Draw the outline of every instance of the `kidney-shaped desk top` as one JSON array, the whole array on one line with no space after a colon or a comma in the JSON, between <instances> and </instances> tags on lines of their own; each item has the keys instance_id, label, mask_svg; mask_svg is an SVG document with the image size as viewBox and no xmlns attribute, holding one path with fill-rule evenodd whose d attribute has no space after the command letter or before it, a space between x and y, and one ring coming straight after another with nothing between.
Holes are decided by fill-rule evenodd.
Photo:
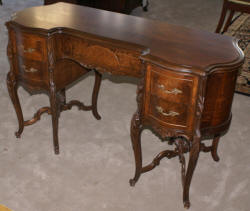
<instances>
[{"instance_id":1,"label":"kidney-shaped desk top","mask_svg":"<svg viewBox=\"0 0 250 211\"><path fill-rule=\"evenodd\" d=\"M191 67L208 71L214 66L222 64L229 64L241 62L241 55L233 42L232 38L216 34L174 25L168 24L164 22L150 20L142 18L117 13L64 3L59 3L48 6L45 6L29 8L17 13L12 20L26 27L37 28L52 31L63 29L71 29L112 40L121 41L136 45L140 49L149 49L150 51L147 57L151 60L159 60L172 63L173 64Z\"/></svg>"}]
</instances>

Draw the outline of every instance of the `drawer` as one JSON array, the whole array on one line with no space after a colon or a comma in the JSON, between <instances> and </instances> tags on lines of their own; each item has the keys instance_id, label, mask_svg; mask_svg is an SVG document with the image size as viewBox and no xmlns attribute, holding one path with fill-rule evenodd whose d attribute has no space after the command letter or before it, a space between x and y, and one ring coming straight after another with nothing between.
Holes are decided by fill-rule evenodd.
<instances>
[{"instance_id":1,"label":"drawer","mask_svg":"<svg viewBox=\"0 0 250 211\"><path fill-rule=\"evenodd\" d=\"M44 63L37 61L24 58L20 57L18 57L18 62L19 76L23 77L30 80L42 80L43 74L44 71L46 67Z\"/></svg>"},{"instance_id":2,"label":"drawer","mask_svg":"<svg viewBox=\"0 0 250 211\"><path fill-rule=\"evenodd\" d=\"M197 94L199 78L198 76L193 75L172 70L148 63L147 68L145 83L145 89L143 115L147 121L151 121L156 124L166 127L166 129L170 128L174 129L183 130L190 132L193 130L193 126L195 117L195 113L197 98Z\"/></svg>"},{"instance_id":3,"label":"drawer","mask_svg":"<svg viewBox=\"0 0 250 211\"><path fill-rule=\"evenodd\" d=\"M150 116L156 120L164 123L165 124L169 124L169 125L185 127L187 125L188 119L189 108L187 105L170 101L167 101L158 97L154 95L151 95L150 98L149 116Z\"/></svg>"},{"instance_id":4,"label":"drawer","mask_svg":"<svg viewBox=\"0 0 250 211\"><path fill-rule=\"evenodd\" d=\"M141 51L139 51L124 49L120 47L112 46L113 43L109 43L102 41L96 39L75 37L70 35L63 34L57 34L56 41L57 57L62 58L67 58L75 61L79 63L88 68L95 68L103 72L109 72L113 74L120 75L124 75L138 77L142 77L142 72L143 66L140 60Z\"/></svg>"},{"instance_id":5,"label":"drawer","mask_svg":"<svg viewBox=\"0 0 250 211\"><path fill-rule=\"evenodd\" d=\"M25 33L21 33L20 36L17 36L17 54L22 57L29 59L40 61L43 61L45 57L44 57L46 46L46 41L43 37L36 35Z\"/></svg>"},{"instance_id":6,"label":"drawer","mask_svg":"<svg viewBox=\"0 0 250 211\"><path fill-rule=\"evenodd\" d=\"M189 103L192 92L193 82L192 78L188 77L184 77L180 75L176 74L170 74L162 73L156 70L152 70L151 73L150 87L151 93L156 95L161 98L180 103L184 103L187 104Z\"/></svg>"}]
</instances>

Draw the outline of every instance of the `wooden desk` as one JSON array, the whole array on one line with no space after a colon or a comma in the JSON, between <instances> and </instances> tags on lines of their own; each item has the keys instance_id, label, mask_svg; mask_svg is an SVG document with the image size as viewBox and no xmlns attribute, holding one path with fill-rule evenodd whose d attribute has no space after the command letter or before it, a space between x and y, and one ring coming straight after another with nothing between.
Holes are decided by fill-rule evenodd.
<instances>
[{"instance_id":1,"label":"wooden desk","mask_svg":"<svg viewBox=\"0 0 250 211\"><path fill-rule=\"evenodd\" d=\"M200 151L211 152L213 159L218 162L217 148L220 136L228 130L231 119L231 108L233 97L237 70L243 62L243 55L235 40L229 37L160 22L64 3L60 3L52 5L30 8L16 14L11 21L6 23L9 33L8 56L10 61L10 71L7 78L8 89L18 117L19 129L16 135L20 136L24 127L37 121L42 113L47 112L52 115L54 152L59 154L58 135L58 120L60 111L70 109L74 104L85 110L92 110L96 118L100 118L97 112L96 103L100 83L101 73L106 72L116 75L123 75L140 78L137 94L138 109L133 116L131 123L131 139L135 157L136 169L134 178L130 180L131 187L135 185L141 174L153 169L163 157L171 158L178 155L181 162L184 206L189 208L189 189L192 177L199 155ZM165 150L158 154L151 164L143 167L140 136L144 126L149 126L162 138L169 137L169 143L176 146L175 151ZM96 70L96 80L91 106L85 106L78 101L72 101L67 104L65 98L65 87L90 70ZM17 88L19 84L31 91L40 90L47 92L50 98L50 107L41 108L32 120L24 121L17 93ZM201 141L208 136L214 140L211 146L207 146ZM183 153L190 152L189 161L187 167Z\"/></svg>"}]
</instances>

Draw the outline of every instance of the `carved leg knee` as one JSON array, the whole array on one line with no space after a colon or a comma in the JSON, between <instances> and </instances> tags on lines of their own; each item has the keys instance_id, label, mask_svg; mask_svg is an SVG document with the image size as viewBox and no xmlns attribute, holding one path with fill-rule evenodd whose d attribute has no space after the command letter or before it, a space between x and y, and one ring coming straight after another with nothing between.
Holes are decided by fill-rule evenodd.
<instances>
[{"instance_id":1,"label":"carved leg knee","mask_svg":"<svg viewBox=\"0 0 250 211\"><path fill-rule=\"evenodd\" d=\"M64 87L63 89L59 91L60 102L64 105L66 105L66 90Z\"/></svg>"},{"instance_id":2,"label":"carved leg knee","mask_svg":"<svg viewBox=\"0 0 250 211\"><path fill-rule=\"evenodd\" d=\"M175 139L175 143L177 150L179 158L179 160L181 164L181 169L182 183L183 187L184 187L186 175L186 163L184 155L184 153L189 151L189 143L183 138L179 137Z\"/></svg>"}]
</instances>

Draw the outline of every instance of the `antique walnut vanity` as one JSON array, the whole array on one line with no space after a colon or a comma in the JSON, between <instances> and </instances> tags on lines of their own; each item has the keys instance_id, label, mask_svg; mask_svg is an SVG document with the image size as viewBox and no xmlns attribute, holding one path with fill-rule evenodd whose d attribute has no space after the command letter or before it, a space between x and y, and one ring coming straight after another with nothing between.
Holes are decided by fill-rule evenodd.
<instances>
[{"instance_id":1,"label":"antique walnut vanity","mask_svg":"<svg viewBox=\"0 0 250 211\"><path fill-rule=\"evenodd\" d=\"M7 77L7 82L9 93L18 117L19 129L15 136L20 137L24 127L34 123L39 120L42 113L49 113L52 117L54 151L59 154L58 135L58 119L61 111L69 109L74 105L84 110L91 110L96 118L100 119L97 109L97 99L101 78L101 73L106 72L115 75L123 75L140 78L137 94L138 109L133 116L131 123L131 139L135 157L136 169L134 178L130 180L130 185L134 186L142 173L152 170L165 157L170 158L178 156L181 164L184 206L189 208L189 189L192 177L199 155L199 151L210 152L214 160L218 162L217 147L220 136L226 132L229 127L231 119L231 108L233 97L237 70L243 62L243 55L237 45L236 41L229 37L168 24L101 10L64 3L59 3L51 5L32 8L19 12L12 17L11 21L6 23L9 32L8 55L10 63L10 71ZM150 127L163 139L167 138L170 144L175 144L175 150L166 150L158 154L151 164L143 167L140 136L144 127ZM76 100L67 103L65 97L65 87L86 73L91 70L95 71L96 78L91 105L87 106ZM35 115L33 119L24 121L17 93L17 89L20 84L30 91L44 91L48 93L50 101L50 107L43 107ZM209 136L213 141L211 146L207 146L201 141ZM184 153L189 152L189 161L186 168Z\"/></svg>"}]
</instances>

